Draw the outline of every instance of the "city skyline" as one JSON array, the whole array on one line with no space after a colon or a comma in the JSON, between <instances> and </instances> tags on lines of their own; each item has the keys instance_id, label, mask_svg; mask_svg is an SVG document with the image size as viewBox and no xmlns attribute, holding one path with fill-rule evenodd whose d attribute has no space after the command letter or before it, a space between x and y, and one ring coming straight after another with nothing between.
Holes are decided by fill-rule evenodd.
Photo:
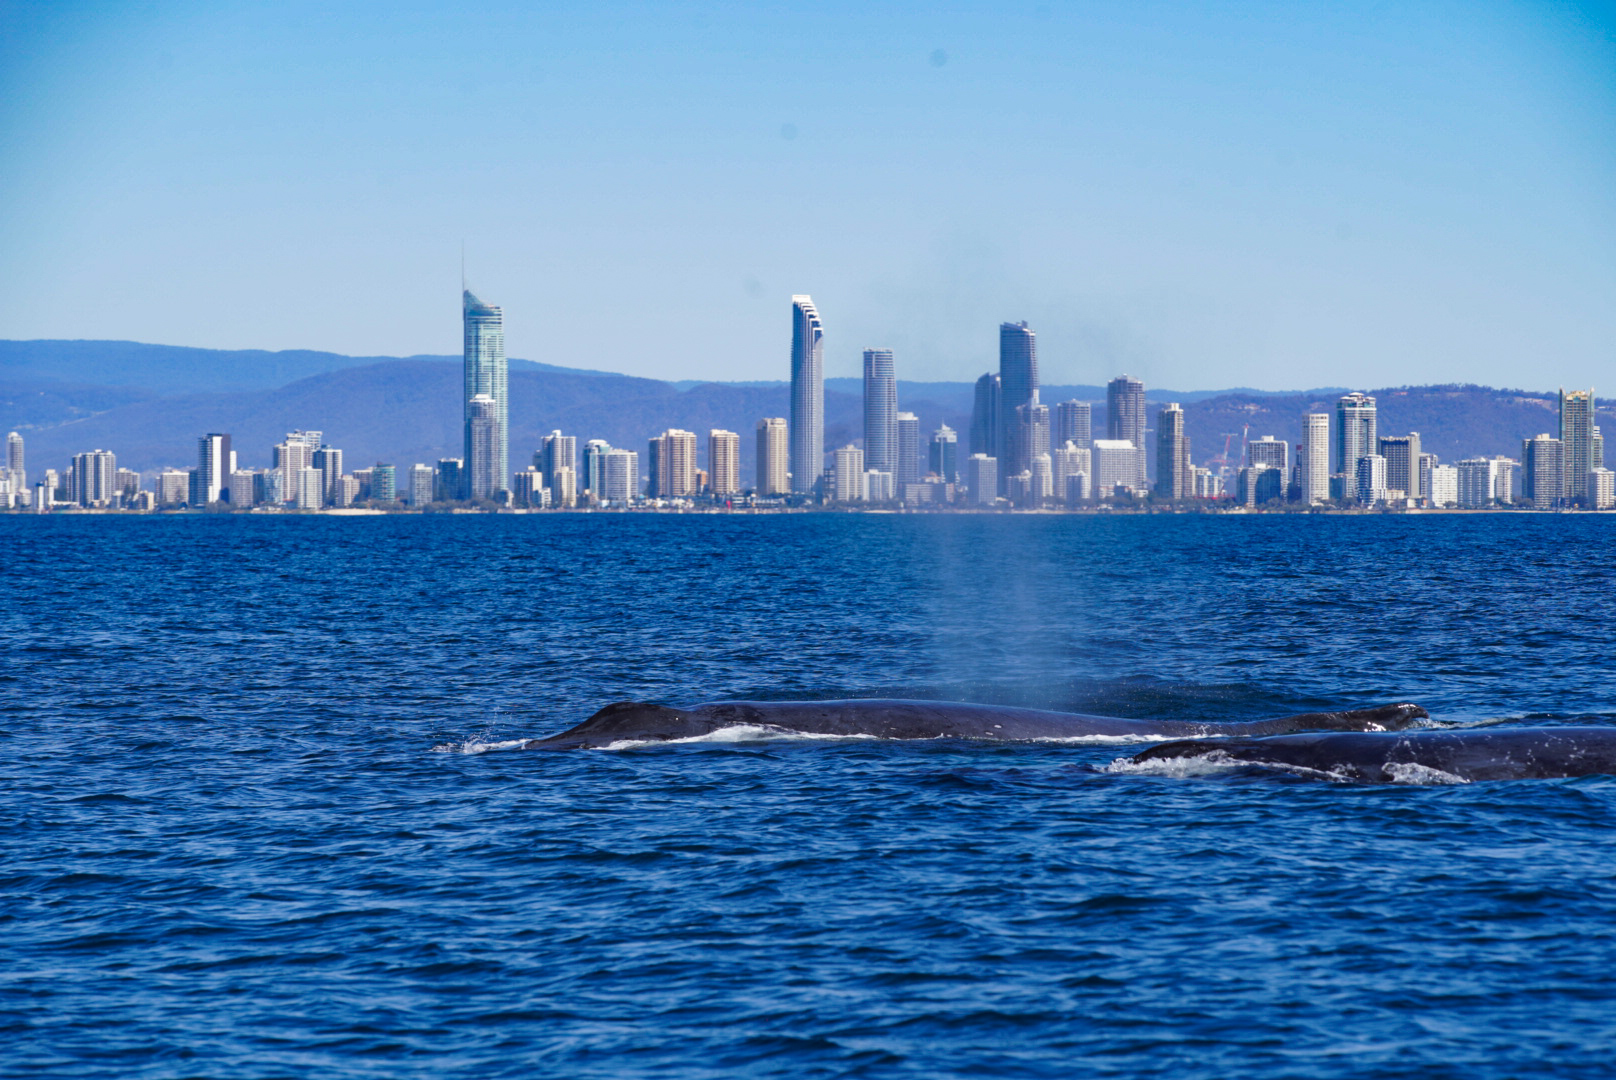
<instances>
[{"instance_id":1,"label":"city skyline","mask_svg":"<svg viewBox=\"0 0 1616 1080\"><path fill-rule=\"evenodd\" d=\"M823 321L808 294L791 296L790 418L762 417L756 423L757 457L753 488L742 489L739 435L717 427L708 431L707 469L701 468L696 432L672 426L648 440L642 475L637 455L591 437L580 462L576 437L555 429L541 439L530 467L511 474L506 463L508 397L501 310L462 289L464 456L414 464L402 475L393 462L345 473L343 449L326 444L321 431L297 429L273 447L271 468L241 469L229 432L199 437L196 467L164 470L147 492L138 473L116 467L116 454L99 448L75 455L64 477L52 470L30 488L20 433L8 435L7 469L0 471L0 506L152 509L174 505L319 509L404 502L415 508L455 503L537 509L705 499L758 507L789 489L787 505L842 504L1080 509L1095 504L1214 502L1248 509L1282 505L1435 508L1523 504L1539 510L1616 508L1616 474L1606 468L1594 390L1559 390L1559 432L1521 440L1521 458L1472 456L1451 465L1423 450L1420 433L1381 434L1375 396L1349 391L1336 401L1333 431L1329 413L1307 412L1293 464L1290 441L1244 429L1239 460L1229 461L1230 444L1197 466L1179 402L1161 404L1151 428L1143 380L1120 374L1106 386L1106 438L1077 442L1092 431L1092 408L1079 399L1060 402L1054 414L1040 399L1035 330L1025 321L1000 323L1000 368L977 379L971 422L973 445L964 488L959 487L957 437L944 423L923 448L920 416L900 406L893 350L864 349L863 437L825 454ZM1335 471L1321 478L1326 438L1335 449ZM789 471L780 477L782 449Z\"/></svg>"}]
</instances>

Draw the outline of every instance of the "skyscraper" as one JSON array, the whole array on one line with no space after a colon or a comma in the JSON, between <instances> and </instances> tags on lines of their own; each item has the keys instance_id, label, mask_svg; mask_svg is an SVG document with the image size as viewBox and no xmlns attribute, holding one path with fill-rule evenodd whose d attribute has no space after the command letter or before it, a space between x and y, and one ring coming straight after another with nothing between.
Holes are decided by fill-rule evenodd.
<instances>
[{"instance_id":1,"label":"skyscraper","mask_svg":"<svg viewBox=\"0 0 1616 1080\"><path fill-rule=\"evenodd\" d=\"M1091 407L1088 402L1072 399L1056 405L1054 415L1054 429L1052 435L1052 444L1057 447L1064 447L1067 442L1075 443L1079 448L1089 448L1092 440Z\"/></svg>"},{"instance_id":2,"label":"skyscraper","mask_svg":"<svg viewBox=\"0 0 1616 1080\"><path fill-rule=\"evenodd\" d=\"M865 492L864 459L863 452L856 446L850 444L835 451L830 496L836 503L862 501Z\"/></svg>"},{"instance_id":3,"label":"skyscraper","mask_svg":"<svg viewBox=\"0 0 1616 1080\"><path fill-rule=\"evenodd\" d=\"M975 452L966 462L966 480L970 493L971 502L977 505L992 505L998 496L997 460L992 456Z\"/></svg>"},{"instance_id":4,"label":"skyscraper","mask_svg":"<svg viewBox=\"0 0 1616 1080\"><path fill-rule=\"evenodd\" d=\"M1185 414L1178 403L1170 403L1159 410L1157 426L1157 479L1155 489L1158 496L1168 499L1182 499L1193 495L1189 442L1185 429Z\"/></svg>"},{"instance_id":5,"label":"skyscraper","mask_svg":"<svg viewBox=\"0 0 1616 1080\"><path fill-rule=\"evenodd\" d=\"M892 472L895 484L919 482L920 476L920 426L918 416L911 412L898 412L895 417L895 462L892 470L878 470ZM867 469L874 468L866 460Z\"/></svg>"},{"instance_id":6,"label":"skyscraper","mask_svg":"<svg viewBox=\"0 0 1616 1080\"><path fill-rule=\"evenodd\" d=\"M464 460L455 458L438 459L434 484L434 501L450 502L462 500L465 496L466 482Z\"/></svg>"},{"instance_id":7,"label":"skyscraper","mask_svg":"<svg viewBox=\"0 0 1616 1080\"><path fill-rule=\"evenodd\" d=\"M581 491L586 491L598 498L603 498L602 492L604 481L604 455L612 449L607 440L593 439L586 443L583 450L581 473L578 479Z\"/></svg>"},{"instance_id":8,"label":"skyscraper","mask_svg":"<svg viewBox=\"0 0 1616 1080\"><path fill-rule=\"evenodd\" d=\"M321 471L325 505L336 505L339 485L343 474L343 455L340 449L322 446L311 455L311 466Z\"/></svg>"},{"instance_id":9,"label":"skyscraper","mask_svg":"<svg viewBox=\"0 0 1616 1080\"><path fill-rule=\"evenodd\" d=\"M434 468L422 463L418 463L412 466L409 475L410 505L415 508L420 509L433 501L436 472ZM332 505L336 505L340 494L337 490L340 479L340 474L336 483L327 485L327 500Z\"/></svg>"},{"instance_id":10,"label":"skyscraper","mask_svg":"<svg viewBox=\"0 0 1616 1080\"><path fill-rule=\"evenodd\" d=\"M6 468L12 475L12 491L26 491L26 479L24 447L24 438L17 432L13 431L8 434L7 445Z\"/></svg>"},{"instance_id":11,"label":"skyscraper","mask_svg":"<svg viewBox=\"0 0 1616 1080\"><path fill-rule=\"evenodd\" d=\"M897 395L894 362L891 350L867 349L863 353L864 452L867 469L895 472L896 440Z\"/></svg>"},{"instance_id":12,"label":"skyscraper","mask_svg":"<svg viewBox=\"0 0 1616 1080\"><path fill-rule=\"evenodd\" d=\"M470 498L491 498L508 484L508 375L503 336L502 308L485 304L469 291L463 291L464 371L464 455L471 484Z\"/></svg>"},{"instance_id":13,"label":"skyscraper","mask_svg":"<svg viewBox=\"0 0 1616 1080\"><path fill-rule=\"evenodd\" d=\"M1000 327L999 416L998 444L994 452L1000 463L1000 473L1018 473L1027 468L1027 462L1016 457L1018 437L1017 408L1036 401L1039 384L1035 334L1024 320L1019 323L1002 323Z\"/></svg>"},{"instance_id":14,"label":"skyscraper","mask_svg":"<svg viewBox=\"0 0 1616 1080\"><path fill-rule=\"evenodd\" d=\"M1136 451L1135 475L1126 482L1135 490L1144 490L1147 479L1145 450L1146 420L1146 397L1143 382L1126 374L1112 380L1107 386L1107 425L1108 441L1131 441ZM1110 495L1108 489L1100 495Z\"/></svg>"},{"instance_id":15,"label":"skyscraper","mask_svg":"<svg viewBox=\"0 0 1616 1080\"><path fill-rule=\"evenodd\" d=\"M388 463L377 463L371 470L371 499L383 502L392 502L397 500L396 466Z\"/></svg>"},{"instance_id":16,"label":"skyscraper","mask_svg":"<svg viewBox=\"0 0 1616 1080\"><path fill-rule=\"evenodd\" d=\"M981 454L992 457L998 453L1001 387L1000 376L994 373L986 373L977 380L975 387L969 449L972 454Z\"/></svg>"},{"instance_id":17,"label":"skyscraper","mask_svg":"<svg viewBox=\"0 0 1616 1080\"><path fill-rule=\"evenodd\" d=\"M1329 499L1329 413L1306 413L1303 418L1302 439L1298 447L1298 475L1301 501L1310 504L1319 504Z\"/></svg>"},{"instance_id":18,"label":"skyscraper","mask_svg":"<svg viewBox=\"0 0 1616 1080\"><path fill-rule=\"evenodd\" d=\"M505 484L502 468L503 444L504 435L499 403L489 394L479 393L472 396L467 404L467 427L468 497L474 500L493 500Z\"/></svg>"},{"instance_id":19,"label":"skyscraper","mask_svg":"<svg viewBox=\"0 0 1616 1080\"><path fill-rule=\"evenodd\" d=\"M312 466L313 455L322 444L322 433L318 431L306 431L301 430L288 433L285 440L272 448L272 466L280 475L279 486L280 500L293 501L297 495L300 469Z\"/></svg>"},{"instance_id":20,"label":"skyscraper","mask_svg":"<svg viewBox=\"0 0 1616 1080\"><path fill-rule=\"evenodd\" d=\"M1596 400L1593 390L1568 392L1562 387L1559 392L1560 438L1563 448L1564 498L1569 502L1579 500L1588 501L1588 478L1591 470L1602 465L1602 461L1595 460L1594 442L1596 434Z\"/></svg>"},{"instance_id":21,"label":"skyscraper","mask_svg":"<svg viewBox=\"0 0 1616 1080\"><path fill-rule=\"evenodd\" d=\"M1545 433L1523 442L1523 455L1521 463L1522 481L1522 498L1535 509L1544 510L1562 506L1565 491L1564 444L1559 440Z\"/></svg>"},{"instance_id":22,"label":"skyscraper","mask_svg":"<svg viewBox=\"0 0 1616 1080\"><path fill-rule=\"evenodd\" d=\"M1039 401L1039 392L1034 390L1030 401L1016 408L1011 449L1013 459L1010 467L1015 474L1030 470L1033 458L1040 454L1047 454L1050 449L1050 409Z\"/></svg>"},{"instance_id":23,"label":"skyscraper","mask_svg":"<svg viewBox=\"0 0 1616 1080\"><path fill-rule=\"evenodd\" d=\"M958 444L957 433L945 424L935 431L930 443L929 462L929 470L946 482L955 484L958 480Z\"/></svg>"},{"instance_id":24,"label":"skyscraper","mask_svg":"<svg viewBox=\"0 0 1616 1080\"><path fill-rule=\"evenodd\" d=\"M1252 466L1260 466L1278 469L1283 473L1289 473L1289 445L1287 441L1278 439L1270 435L1247 444L1247 465Z\"/></svg>"},{"instance_id":25,"label":"skyscraper","mask_svg":"<svg viewBox=\"0 0 1616 1080\"><path fill-rule=\"evenodd\" d=\"M230 434L210 433L198 439L198 464L196 474L195 489L191 494L192 505L204 506L222 500L228 491L229 478L234 469Z\"/></svg>"},{"instance_id":26,"label":"skyscraper","mask_svg":"<svg viewBox=\"0 0 1616 1080\"><path fill-rule=\"evenodd\" d=\"M822 322L810 296L795 294L792 298L793 312L793 331L791 361L791 393L789 426L791 485L792 492L810 494L817 489L824 467L823 436L823 401Z\"/></svg>"},{"instance_id":27,"label":"skyscraper","mask_svg":"<svg viewBox=\"0 0 1616 1080\"><path fill-rule=\"evenodd\" d=\"M717 496L729 496L739 493L739 438L736 433L719 429L711 429L709 435L708 467L709 471L709 486L711 493Z\"/></svg>"},{"instance_id":28,"label":"skyscraper","mask_svg":"<svg viewBox=\"0 0 1616 1080\"><path fill-rule=\"evenodd\" d=\"M1424 497L1421 482L1420 464L1421 452L1419 432L1400 437L1380 437L1377 442L1379 455L1386 460L1385 488L1389 491L1400 491L1404 498L1418 500Z\"/></svg>"},{"instance_id":29,"label":"skyscraper","mask_svg":"<svg viewBox=\"0 0 1616 1080\"><path fill-rule=\"evenodd\" d=\"M770 497L786 494L789 490L789 442L787 422L785 418L763 418L756 424L756 475L755 490L760 496Z\"/></svg>"},{"instance_id":30,"label":"skyscraper","mask_svg":"<svg viewBox=\"0 0 1616 1080\"><path fill-rule=\"evenodd\" d=\"M108 507L116 504L118 493L116 483L116 458L112 452L98 449L75 455L72 459L68 480L68 499L83 507Z\"/></svg>"},{"instance_id":31,"label":"skyscraper","mask_svg":"<svg viewBox=\"0 0 1616 1080\"><path fill-rule=\"evenodd\" d=\"M651 496L661 498L685 498L696 494L696 435L692 432L680 429L669 429L649 442L649 465L652 487Z\"/></svg>"},{"instance_id":32,"label":"skyscraper","mask_svg":"<svg viewBox=\"0 0 1616 1080\"><path fill-rule=\"evenodd\" d=\"M1353 478L1357 476L1356 465L1358 458L1377 453L1377 414L1376 399L1360 392L1354 392L1341 397L1336 404L1335 473Z\"/></svg>"},{"instance_id":33,"label":"skyscraper","mask_svg":"<svg viewBox=\"0 0 1616 1080\"><path fill-rule=\"evenodd\" d=\"M1366 454L1359 457L1354 467L1356 500L1366 505L1373 505L1386 499L1387 485L1387 460L1378 454Z\"/></svg>"},{"instance_id":34,"label":"skyscraper","mask_svg":"<svg viewBox=\"0 0 1616 1080\"><path fill-rule=\"evenodd\" d=\"M620 505L639 499L640 489L640 474L639 457L636 452L612 448L602 455L602 477L599 497L606 501Z\"/></svg>"}]
</instances>

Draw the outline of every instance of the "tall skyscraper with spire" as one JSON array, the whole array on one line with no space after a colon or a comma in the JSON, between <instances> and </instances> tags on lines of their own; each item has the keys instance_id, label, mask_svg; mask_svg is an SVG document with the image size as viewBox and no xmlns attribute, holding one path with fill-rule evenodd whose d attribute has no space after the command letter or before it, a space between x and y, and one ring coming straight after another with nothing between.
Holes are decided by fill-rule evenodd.
<instances>
[{"instance_id":1,"label":"tall skyscraper with spire","mask_svg":"<svg viewBox=\"0 0 1616 1080\"><path fill-rule=\"evenodd\" d=\"M467 474L471 479L470 498L490 498L509 485L508 440L508 374L503 335L502 308L484 303L468 290L463 290L464 353L464 448Z\"/></svg>"},{"instance_id":2,"label":"tall skyscraper with spire","mask_svg":"<svg viewBox=\"0 0 1616 1080\"><path fill-rule=\"evenodd\" d=\"M822 323L810 295L793 295L793 331L791 362L791 391L789 424L791 480L792 491L796 493L812 493L817 490L823 469L823 400Z\"/></svg>"}]
</instances>

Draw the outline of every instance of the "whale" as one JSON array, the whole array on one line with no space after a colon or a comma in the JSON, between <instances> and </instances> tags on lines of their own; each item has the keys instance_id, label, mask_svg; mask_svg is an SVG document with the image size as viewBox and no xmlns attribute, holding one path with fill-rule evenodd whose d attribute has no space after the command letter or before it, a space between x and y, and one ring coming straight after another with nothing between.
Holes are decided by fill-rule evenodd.
<instances>
[{"instance_id":1,"label":"whale","mask_svg":"<svg viewBox=\"0 0 1616 1080\"><path fill-rule=\"evenodd\" d=\"M621 744L670 742L708 736L726 729L759 729L764 735L857 736L894 740L952 739L998 741L1054 740L1105 737L1150 739L1225 736L1257 736L1313 730L1398 731L1429 715L1420 705L1401 703L1344 711L1307 713L1274 719L1222 723L1187 720L1149 720L1055 712L1004 706L922 700L859 699L815 701L719 701L683 709L644 701L610 703L583 722L556 735L525 741L523 750L599 749Z\"/></svg>"},{"instance_id":2,"label":"whale","mask_svg":"<svg viewBox=\"0 0 1616 1080\"><path fill-rule=\"evenodd\" d=\"M1220 740L1196 738L1165 743L1132 755L1133 763L1202 758L1218 763L1239 762L1321 779L1366 783L1425 781L1482 781L1557 778L1616 773L1616 727L1550 727L1410 730L1397 732L1335 731Z\"/></svg>"}]
</instances>

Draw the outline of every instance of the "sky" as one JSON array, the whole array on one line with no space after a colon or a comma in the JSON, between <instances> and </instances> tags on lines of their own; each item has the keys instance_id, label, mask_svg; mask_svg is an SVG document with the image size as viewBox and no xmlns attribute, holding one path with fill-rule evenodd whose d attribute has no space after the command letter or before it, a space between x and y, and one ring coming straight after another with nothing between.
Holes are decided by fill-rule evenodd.
<instances>
[{"instance_id":1,"label":"sky","mask_svg":"<svg viewBox=\"0 0 1616 1080\"><path fill-rule=\"evenodd\" d=\"M1026 319L1038 333L1043 382L1097 384L1125 371L1156 387L1288 389L1463 382L1542 389L1616 383L1616 12L1585 4L1513 2L1117 3L510 4L233 2L0 3L0 338L121 339L216 348L317 349L363 356L459 352L461 256L473 291L504 309L509 356L660 378L736 380L788 378L791 295L812 294L825 322L827 375L857 375L863 347L893 348L904 380L965 380L996 367L997 324Z\"/></svg>"}]
</instances>

